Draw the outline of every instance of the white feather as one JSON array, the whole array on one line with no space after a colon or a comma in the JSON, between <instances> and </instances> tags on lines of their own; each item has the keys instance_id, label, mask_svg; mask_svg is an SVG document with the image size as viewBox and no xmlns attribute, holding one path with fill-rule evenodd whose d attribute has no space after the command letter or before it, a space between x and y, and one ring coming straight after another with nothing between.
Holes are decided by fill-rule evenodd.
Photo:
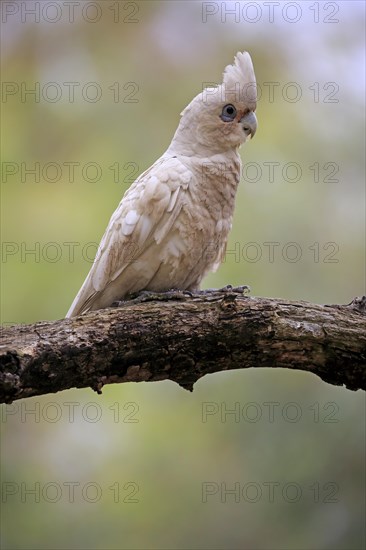
<instances>
[{"instance_id":1,"label":"white feather","mask_svg":"<svg viewBox=\"0 0 366 550\"><path fill-rule=\"evenodd\" d=\"M111 218L100 244L97 256L67 315L71 317L88 311L106 307L129 294L143 289L161 291L171 288L192 289L198 288L204 275L219 265L223 257L233 215L235 195L240 176L241 165L238 148L247 139L240 124L230 122L227 126L220 116L223 108L222 90L229 92L233 89L232 98L239 115L254 111L256 106L251 87L251 96L246 91L249 84L255 84L255 76L249 54L245 52L236 54L234 63L226 68L223 75L223 83L215 89L199 93L183 111L178 128L166 153L141 175L126 192ZM243 93L237 98L236 93L237 84ZM208 247L213 250L212 255L206 252ZM209 164L210 170L203 170Z\"/></svg>"}]
</instances>

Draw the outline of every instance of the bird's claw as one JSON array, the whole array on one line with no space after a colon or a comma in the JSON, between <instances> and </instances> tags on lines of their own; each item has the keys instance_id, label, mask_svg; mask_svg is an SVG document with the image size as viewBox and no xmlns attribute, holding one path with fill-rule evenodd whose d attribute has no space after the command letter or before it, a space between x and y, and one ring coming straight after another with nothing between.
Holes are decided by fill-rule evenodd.
<instances>
[{"instance_id":1,"label":"bird's claw","mask_svg":"<svg viewBox=\"0 0 366 550\"><path fill-rule=\"evenodd\" d=\"M235 287L229 284L222 288L218 289L218 292L223 292L240 294L247 295L252 291L248 285L242 285Z\"/></svg>"},{"instance_id":2,"label":"bird's claw","mask_svg":"<svg viewBox=\"0 0 366 550\"><path fill-rule=\"evenodd\" d=\"M112 307L121 307L121 306L131 302L135 304L153 301L166 301L175 300L182 301L187 299L214 301L222 298L223 294L234 296L238 294L246 296L250 293L250 287L246 285L235 287L231 285L227 285L219 289L193 290L185 290L171 289L167 291L159 292L145 290L131 294L125 300L115 301L112 305Z\"/></svg>"},{"instance_id":3,"label":"bird's claw","mask_svg":"<svg viewBox=\"0 0 366 550\"><path fill-rule=\"evenodd\" d=\"M236 287L231 286L230 284L218 289L211 288L206 290L202 290L196 291L192 294L197 294L202 296L213 297L219 297L223 294L241 294L245 296L249 294L251 290L248 285L243 285Z\"/></svg>"},{"instance_id":4,"label":"bird's claw","mask_svg":"<svg viewBox=\"0 0 366 550\"><path fill-rule=\"evenodd\" d=\"M125 300L114 302L111 306L118 307L127 303L141 303L153 301L161 301L180 300L184 300L186 296L191 294L187 291L184 291L173 289L167 291L161 292L149 291L145 290L135 293L129 295Z\"/></svg>"}]
</instances>

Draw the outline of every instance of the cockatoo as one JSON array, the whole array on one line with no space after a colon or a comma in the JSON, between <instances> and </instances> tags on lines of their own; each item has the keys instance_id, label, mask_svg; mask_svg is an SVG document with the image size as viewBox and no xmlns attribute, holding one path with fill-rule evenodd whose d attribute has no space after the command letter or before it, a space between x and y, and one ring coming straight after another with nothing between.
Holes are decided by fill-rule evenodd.
<instances>
[{"instance_id":1,"label":"cockatoo","mask_svg":"<svg viewBox=\"0 0 366 550\"><path fill-rule=\"evenodd\" d=\"M207 88L197 95L182 112L180 122L168 149L151 167L141 174L126 192L111 218L100 244L94 262L86 279L67 313L68 318L94 310L105 308L133 293L141 291L164 292L170 289L196 291L205 275L217 269L223 259L232 222L236 192L241 172L241 162L238 149L249 137L253 137L257 128L255 75L250 55L244 52L236 55L233 64L226 67L223 74L223 82L219 86Z\"/></svg>"}]
</instances>

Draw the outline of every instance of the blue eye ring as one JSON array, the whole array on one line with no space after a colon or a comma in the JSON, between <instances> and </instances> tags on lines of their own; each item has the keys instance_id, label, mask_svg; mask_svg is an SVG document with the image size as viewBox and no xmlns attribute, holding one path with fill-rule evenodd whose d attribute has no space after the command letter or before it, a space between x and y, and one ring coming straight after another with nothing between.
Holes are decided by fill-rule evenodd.
<instances>
[{"instance_id":1,"label":"blue eye ring","mask_svg":"<svg viewBox=\"0 0 366 550\"><path fill-rule=\"evenodd\" d=\"M235 106L231 104L228 104L223 107L220 117L224 122L230 122L234 120L236 116L237 112Z\"/></svg>"}]
</instances>

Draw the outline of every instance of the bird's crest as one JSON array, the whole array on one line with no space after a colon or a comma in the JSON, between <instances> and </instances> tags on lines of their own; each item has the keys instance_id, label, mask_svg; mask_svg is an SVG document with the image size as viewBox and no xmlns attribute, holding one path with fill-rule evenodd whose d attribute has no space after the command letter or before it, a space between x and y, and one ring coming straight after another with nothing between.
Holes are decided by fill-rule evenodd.
<instances>
[{"instance_id":1,"label":"bird's crest","mask_svg":"<svg viewBox=\"0 0 366 550\"><path fill-rule=\"evenodd\" d=\"M229 101L239 101L252 104L256 104L257 94L256 80L253 66L251 58L248 52L239 52L235 55L234 63L226 67L223 74L223 84L221 85L223 97ZM255 106L250 107L255 111Z\"/></svg>"},{"instance_id":2,"label":"bird's crest","mask_svg":"<svg viewBox=\"0 0 366 550\"><path fill-rule=\"evenodd\" d=\"M256 111L257 91L255 74L251 58L248 52L238 52L235 57L233 65L227 65L224 70L222 83L205 87L185 108L180 114L181 117L189 114L197 103L203 103L209 105L217 104L217 102L236 103L243 103L248 110Z\"/></svg>"}]
</instances>

